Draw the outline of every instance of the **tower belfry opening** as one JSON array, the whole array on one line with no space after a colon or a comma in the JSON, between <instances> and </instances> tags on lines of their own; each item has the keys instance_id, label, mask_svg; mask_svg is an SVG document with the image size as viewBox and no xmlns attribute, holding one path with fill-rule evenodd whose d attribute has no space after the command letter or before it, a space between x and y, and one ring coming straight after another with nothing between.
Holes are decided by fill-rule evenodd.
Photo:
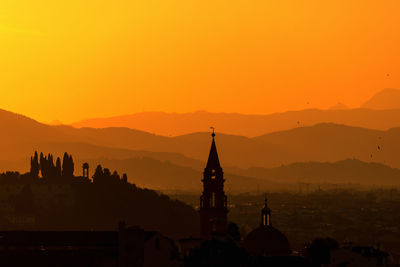
<instances>
[{"instance_id":1,"label":"tower belfry opening","mask_svg":"<svg viewBox=\"0 0 400 267\"><path fill-rule=\"evenodd\" d=\"M267 195L265 194L264 206L261 212L261 225L264 226L271 226L271 211L269 207L268 206L267 199Z\"/></svg>"}]
</instances>

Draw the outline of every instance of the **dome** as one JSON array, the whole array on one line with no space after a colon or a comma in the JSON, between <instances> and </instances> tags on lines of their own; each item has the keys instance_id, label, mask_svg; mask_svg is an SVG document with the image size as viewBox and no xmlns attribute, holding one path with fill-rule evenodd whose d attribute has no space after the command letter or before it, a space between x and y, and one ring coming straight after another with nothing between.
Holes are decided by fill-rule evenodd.
<instances>
[{"instance_id":1,"label":"dome","mask_svg":"<svg viewBox=\"0 0 400 267\"><path fill-rule=\"evenodd\" d=\"M275 228L270 225L262 225L251 232L250 232L244 240L244 246L246 250L249 254L252 254L268 256L284 256L290 254L290 247L289 242L285 235L281 232Z\"/></svg>"}]
</instances>

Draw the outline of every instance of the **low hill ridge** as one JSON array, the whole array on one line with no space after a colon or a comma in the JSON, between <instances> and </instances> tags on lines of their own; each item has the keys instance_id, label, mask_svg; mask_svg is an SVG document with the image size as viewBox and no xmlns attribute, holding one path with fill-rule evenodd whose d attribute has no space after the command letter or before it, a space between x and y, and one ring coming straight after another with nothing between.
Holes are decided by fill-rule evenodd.
<instances>
[{"instance_id":1,"label":"low hill ridge","mask_svg":"<svg viewBox=\"0 0 400 267\"><path fill-rule=\"evenodd\" d=\"M400 117L400 109L376 110L364 108L352 109L347 109L342 106L327 110L311 109L296 111L291 111L262 115L258 115L231 113L216 113L201 111L190 113L145 112L107 118L97 118L89 119L72 124L76 128L84 127L101 128L114 127L125 127L144 131L166 136L177 136L195 132L200 132L207 131L210 126L214 126L218 132L229 133L231 134L252 137L272 132L280 131L302 126L311 126L319 123L326 122L356 126L365 128L385 130L394 127L400 127L400 121L396 118Z\"/></svg>"}]
</instances>

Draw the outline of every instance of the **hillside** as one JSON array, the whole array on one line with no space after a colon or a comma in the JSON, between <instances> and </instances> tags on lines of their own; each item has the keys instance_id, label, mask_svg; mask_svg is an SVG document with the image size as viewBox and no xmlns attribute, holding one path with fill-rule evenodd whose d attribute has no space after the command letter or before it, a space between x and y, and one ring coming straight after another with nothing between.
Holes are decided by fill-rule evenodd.
<instances>
[{"instance_id":1,"label":"hillside","mask_svg":"<svg viewBox=\"0 0 400 267\"><path fill-rule=\"evenodd\" d=\"M331 123L342 124L373 129L386 130L393 127L399 127L400 107L394 110L376 110L363 108L357 109L346 109L342 103L329 110L307 109L309 110L292 111L263 115L252 115L232 113L213 113L202 111L190 113L178 113L146 112L107 118L97 118L85 120L72 124L72 126L80 128L81 127L104 128L111 127L125 127L144 131L166 136L175 136L198 132L208 131L210 126L214 126L218 132L251 137L262 135L268 133L290 129L301 126L311 126L320 123Z\"/></svg>"},{"instance_id":2,"label":"hillside","mask_svg":"<svg viewBox=\"0 0 400 267\"><path fill-rule=\"evenodd\" d=\"M178 238L198 235L199 224L198 213L195 209L179 201L171 199L167 196L152 190L140 188L128 182L117 174L113 174L99 168L92 180L63 173L48 175L44 177L28 174L20 175L13 173L0 173L0 200L3 206L0 218L0 227L4 230L79 230L92 231L113 230L118 227L118 223L122 220L131 225L139 226L146 229L160 232L171 237ZM40 167L42 171L47 167ZM146 209L142 208L145 203Z\"/></svg>"},{"instance_id":3,"label":"hillside","mask_svg":"<svg viewBox=\"0 0 400 267\"><path fill-rule=\"evenodd\" d=\"M348 183L364 185L400 185L400 170L398 169L391 168L385 165L377 163L368 163L353 159L346 159L346 160L330 163L332 162L317 162L295 163L274 168L250 168L246 170L236 170L235 172L242 175L246 175L263 179L270 179L282 183L294 183L301 182L319 184L346 184Z\"/></svg>"},{"instance_id":4,"label":"hillside","mask_svg":"<svg viewBox=\"0 0 400 267\"><path fill-rule=\"evenodd\" d=\"M46 152L61 153L66 150L81 158L96 158L100 157L121 159L139 156L153 157L200 169L208 154L211 138L209 133L196 133L174 137L166 137L126 128L107 128L103 129L83 128L79 129L68 126L47 126L12 113L12 119L2 120L3 129L0 133L0 160L7 161L26 158L31 155L33 150L40 150ZM223 166L244 168L255 167L274 167L295 162L320 161L337 161L349 158L354 158L369 162L374 161L383 163L393 167L400 167L400 128L393 128L385 131L368 129L328 123L323 123L308 127L299 127L284 131L276 132L252 138L218 133L216 139L218 148Z\"/></svg>"},{"instance_id":5,"label":"hillside","mask_svg":"<svg viewBox=\"0 0 400 267\"><path fill-rule=\"evenodd\" d=\"M174 137L165 137L125 128L112 128L100 129L84 128L78 129L68 126L48 126L19 115L3 111L0 114L4 128L0 133L0 171L14 169L26 172L29 168L27 159L36 150L60 156L65 150L72 154L76 160L76 173L81 174L80 164L84 161L89 161L92 173L97 163L128 173L130 181L142 186L163 189L182 189L199 190L201 186L202 169L208 154L211 138L209 133L196 133ZM400 168L400 127L384 131L326 123L306 127L298 127L290 130L271 133L253 138L217 133L216 140L221 162L226 171L228 190L253 190L258 185L262 188L278 188L284 183L297 181L304 170L294 169L264 170L294 163L299 164L307 164L308 168L315 169L315 176L310 176L311 181L326 173L334 174L337 167L337 177L332 176L325 182L337 182L344 181L356 183L378 183L377 175L368 180L368 174L375 173L367 168L373 166L380 170L380 165L360 165L357 160L348 169L324 164L323 168L316 163L311 164L307 162L335 162L350 158L362 160L368 164L372 162L382 163L396 168ZM365 175L365 181L360 180L360 176L352 176L346 180L350 168ZM390 179L381 183L390 183L394 181ZM286 172L288 180L282 178ZM390 173L383 169L382 173Z\"/></svg>"},{"instance_id":6,"label":"hillside","mask_svg":"<svg viewBox=\"0 0 400 267\"><path fill-rule=\"evenodd\" d=\"M131 158L122 160L108 159L89 159L84 161L89 163L94 169L97 163L108 167L112 170L116 169L127 173L129 181L141 187L163 190L185 190L201 192L202 188L201 180L203 176L202 170L196 170L192 168L177 165L167 161L162 161L145 157L141 158ZM233 191L238 192L257 190L257 186L261 189L265 189L276 190L288 187L278 182L276 182L271 179L249 177L248 175L241 175L235 174L225 171L224 175L226 180L225 186L225 190L229 193ZM78 164L82 163L79 160Z\"/></svg>"}]
</instances>

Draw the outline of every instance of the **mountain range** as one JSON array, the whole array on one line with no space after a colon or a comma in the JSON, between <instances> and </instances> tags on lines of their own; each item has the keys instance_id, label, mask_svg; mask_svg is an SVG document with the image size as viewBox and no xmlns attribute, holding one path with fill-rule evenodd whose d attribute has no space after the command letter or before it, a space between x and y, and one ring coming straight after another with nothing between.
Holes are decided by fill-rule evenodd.
<instances>
[{"instance_id":1,"label":"mountain range","mask_svg":"<svg viewBox=\"0 0 400 267\"><path fill-rule=\"evenodd\" d=\"M400 128L393 128L386 131L375 130L328 123L323 123L307 127L298 127L290 130L271 133L251 138L240 136L219 133L216 138L220 156L225 166L244 168L253 167L273 167L295 162L316 161L336 161L348 158L355 158L365 161L377 161L396 167L400 167L400 160L397 156L400 150ZM86 128L76 128L69 126L51 126L42 124L26 117L4 111L1 111L0 118L4 127L0 133L0 143L4 149L0 153L0 160L20 159L30 156L31 152L36 149L61 153L66 150L79 155L83 158L107 157L112 158L126 158L136 156L147 156L154 153L158 154L157 158L170 157L164 153L177 153L192 159L203 161L207 158L211 137L209 133L195 133L173 137L160 136L141 131L125 128L106 128L102 129Z\"/></svg>"},{"instance_id":2,"label":"mountain range","mask_svg":"<svg viewBox=\"0 0 400 267\"><path fill-rule=\"evenodd\" d=\"M400 109L400 90L396 89L386 88L376 94L362 105L361 107L363 108L372 109L382 110L383 109Z\"/></svg>"},{"instance_id":3,"label":"mountain range","mask_svg":"<svg viewBox=\"0 0 400 267\"><path fill-rule=\"evenodd\" d=\"M0 169L9 170L7 166L13 166L20 170L29 170L29 158L35 150L61 155L65 150L72 154L78 164L88 160L94 168L96 163L125 172L141 185L163 188L199 188L202 169L208 154L211 138L209 133L196 133L173 137L162 136L126 128L106 128L102 129L86 128L76 128L69 126L51 126L43 124L24 116L0 110L0 120L3 127L0 133ZM241 136L217 133L216 140L221 162L227 174L231 176L231 190L239 188L254 188L256 184L266 187L279 187L283 183L299 181L293 170L291 179L281 178L286 171L281 167L295 163L310 167L311 162L322 162L331 163L351 158L365 161L361 165L356 161L350 161L356 171L363 173L369 168L387 165L400 168L400 159L398 155L400 151L400 128L393 128L385 131L368 129L330 123L321 123L307 127L297 127L289 130L270 133L252 138ZM377 176L363 182L362 177L352 179L343 168L342 181L371 184L379 184ZM316 177L324 177L323 172L331 172L331 165L322 165L313 177L314 181L325 181ZM279 174L264 170L274 168ZM388 179L384 184L396 181L396 179ZM75 170L79 175L79 166ZM368 165L373 163L379 165Z\"/></svg>"},{"instance_id":4,"label":"mountain range","mask_svg":"<svg viewBox=\"0 0 400 267\"><path fill-rule=\"evenodd\" d=\"M327 110L311 109L270 114L264 115L255 115L231 113L214 113L202 111L187 113L144 112L135 114L118 116L106 118L94 118L81 121L72 124L72 126L77 127L105 128L110 127L123 127L140 130L166 136L175 136L198 132L207 131L211 125L219 132L252 137L278 131L288 130L297 127L314 125L318 123L331 123L342 124L373 129L386 130L393 127L400 127L400 122L398 119L400 115L400 90L390 89L386 89L374 95L359 108L351 109L341 102Z\"/></svg>"}]
</instances>

